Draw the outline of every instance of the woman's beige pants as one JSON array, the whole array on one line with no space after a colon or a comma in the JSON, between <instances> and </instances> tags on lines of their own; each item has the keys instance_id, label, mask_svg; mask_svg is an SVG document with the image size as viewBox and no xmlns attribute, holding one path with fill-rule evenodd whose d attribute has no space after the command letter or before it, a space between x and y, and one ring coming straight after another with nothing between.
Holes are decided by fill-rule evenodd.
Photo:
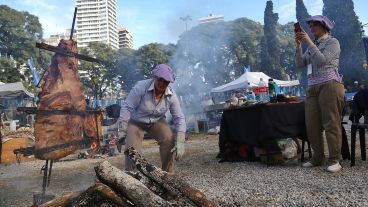
<instances>
[{"instance_id":1,"label":"woman's beige pants","mask_svg":"<svg viewBox=\"0 0 368 207\"><path fill-rule=\"evenodd\" d=\"M329 164L334 164L339 162L341 154L341 142L342 138L341 117L344 100L344 92L345 94L344 86L336 81L332 80L325 83L312 86L307 91L305 116L306 120L307 135L313 150L313 154L311 162L315 165L322 165L325 161L323 134L323 130L325 132L329 154Z\"/></svg>"},{"instance_id":2,"label":"woman's beige pants","mask_svg":"<svg viewBox=\"0 0 368 207\"><path fill-rule=\"evenodd\" d=\"M131 146L135 148L140 154L142 150L142 143L145 131L158 142L159 146L160 156L163 170L169 172L173 173L173 169L174 155L171 150L174 146L175 142L172 131L167 123L163 118L161 120L153 124L141 124L133 122L129 122L127 132L127 139L125 149ZM125 170L134 170L135 168L134 164L133 164L128 157L125 157Z\"/></svg>"}]
</instances>

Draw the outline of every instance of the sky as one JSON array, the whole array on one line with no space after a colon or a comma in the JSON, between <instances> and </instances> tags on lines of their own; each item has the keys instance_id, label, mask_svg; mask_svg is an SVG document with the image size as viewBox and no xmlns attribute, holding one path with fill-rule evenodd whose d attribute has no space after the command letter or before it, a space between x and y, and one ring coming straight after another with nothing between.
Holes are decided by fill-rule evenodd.
<instances>
[{"instance_id":1,"label":"sky","mask_svg":"<svg viewBox=\"0 0 368 207\"><path fill-rule=\"evenodd\" d=\"M225 21L233 20L241 17L245 17L254 20L263 24L263 15L267 0L118 0L118 24L127 28L133 35L134 48L136 49L145 44L155 42L166 43L176 43L179 37L185 30L185 23L180 18L188 15L193 19L187 23L189 28L196 26L199 18L207 16L210 14L219 15L224 15ZM41 23L44 31L44 38L48 37L52 34L60 33L71 27L75 3L75 0L0 0L0 4L4 4L14 9L21 11L26 11L39 17ZM273 0L274 4L274 12L279 13L279 23L284 24L291 21L296 21L295 10L295 0ZM368 0L353 0L355 6L355 10L361 22L368 23ZM322 13L323 4L322 0L303 0L310 14L315 15Z\"/></svg>"}]
</instances>

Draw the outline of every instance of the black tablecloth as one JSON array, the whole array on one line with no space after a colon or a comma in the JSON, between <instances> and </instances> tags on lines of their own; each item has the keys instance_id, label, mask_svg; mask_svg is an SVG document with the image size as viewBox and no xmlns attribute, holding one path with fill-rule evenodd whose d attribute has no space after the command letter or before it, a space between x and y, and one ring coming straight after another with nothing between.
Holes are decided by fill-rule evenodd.
<instances>
[{"instance_id":1,"label":"black tablecloth","mask_svg":"<svg viewBox=\"0 0 368 207\"><path fill-rule=\"evenodd\" d=\"M305 116L304 103L277 103L273 104L261 104L247 107L225 110L222 115L219 141L220 153L224 152L229 145L245 144L252 147L260 147L269 150L278 150L276 140L282 138L293 138L297 137L301 138L305 138Z\"/></svg>"}]
</instances>

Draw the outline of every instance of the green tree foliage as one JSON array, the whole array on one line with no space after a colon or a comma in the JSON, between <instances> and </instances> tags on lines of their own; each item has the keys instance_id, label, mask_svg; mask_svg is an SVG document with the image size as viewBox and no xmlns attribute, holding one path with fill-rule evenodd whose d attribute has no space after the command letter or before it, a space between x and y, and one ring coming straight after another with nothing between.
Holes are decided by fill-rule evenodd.
<instances>
[{"instance_id":1,"label":"green tree foliage","mask_svg":"<svg viewBox=\"0 0 368 207\"><path fill-rule=\"evenodd\" d=\"M119 79L121 84L124 91L128 91L134 86L137 81L145 79L144 78L142 71L138 69L136 61L135 53L136 51L132 49L127 48L123 48L118 51L118 64L117 71L119 75Z\"/></svg>"},{"instance_id":2,"label":"green tree foliage","mask_svg":"<svg viewBox=\"0 0 368 207\"><path fill-rule=\"evenodd\" d=\"M30 71L24 67L28 58L37 56L38 51L35 47L35 43L41 41L43 32L42 31L42 27L37 17L27 12L19 12L5 5L0 5L0 55L2 58L1 63L1 67L9 67L15 65L14 67L9 68L5 68L11 78L7 78L7 82L22 81L25 86L30 87L32 86L32 79ZM24 75L20 75L20 68L24 68ZM4 60L5 57L9 60Z\"/></svg>"},{"instance_id":3,"label":"green tree foliage","mask_svg":"<svg viewBox=\"0 0 368 207\"><path fill-rule=\"evenodd\" d=\"M279 35L278 37L277 28L278 14L273 12L273 1L267 1L267 2L264 14L264 35L261 41L261 67L263 71L272 77L282 79L284 71L281 69L280 58L281 53Z\"/></svg>"},{"instance_id":4,"label":"green tree foliage","mask_svg":"<svg viewBox=\"0 0 368 207\"><path fill-rule=\"evenodd\" d=\"M145 79L152 77L151 72L156 65L169 62L168 60L175 54L176 50L175 45L171 44L166 45L158 43L152 43L143 46L136 50L131 49L127 48L120 49L118 52L118 59L117 72L119 76L119 80L122 86L123 90L128 91L134 86L137 81Z\"/></svg>"},{"instance_id":5,"label":"green tree foliage","mask_svg":"<svg viewBox=\"0 0 368 207\"><path fill-rule=\"evenodd\" d=\"M163 52L167 58L168 59L170 59L176 52L176 50L177 48L175 44L169 43L171 44L158 44L159 47L162 52L163 50Z\"/></svg>"},{"instance_id":6,"label":"green tree foliage","mask_svg":"<svg viewBox=\"0 0 368 207\"><path fill-rule=\"evenodd\" d=\"M9 83L17 82L21 80L21 75L17 69L15 62L8 58L2 57L0 57L0 82Z\"/></svg>"},{"instance_id":7,"label":"green tree foliage","mask_svg":"<svg viewBox=\"0 0 368 207\"><path fill-rule=\"evenodd\" d=\"M145 78L147 78L151 76L151 72L154 67L159 64L165 63L169 63L168 62L167 56L166 56L164 51L161 49L160 44L156 43L152 43L143 46L138 49L135 54L136 58L136 63L139 70L141 70Z\"/></svg>"},{"instance_id":8,"label":"green tree foliage","mask_svg":"<svg viewBox=\"0 0 368 207\"><path fill-rule=\"evenodd\" d=\"M340 63L340 69L344 76L344 81L348 84L352 84L353 80L364 81L367 77L366 71L363 70L364 58L365 60L364 52L364 48L361 33L361 22L359 22L358 18L354 10L354 4L352 0L323 0L324 4L323 10L323 14L335 22L335 26L332 31L332 35L338 39L340 43L341 48Z\"/></svg>"},{"instance_id":9,"label":"green tree foliage","mask_svg":"<svg viewBox=\"0 0 368 207\"><path fill-rule=\"evenodd\" d=\"M244 65L245 66L252 69L250 70L259 71L260 69L260 61L259 57L260 51L259 45L263 34L263 29L262 25L251 20L246 18L239 18L230 23L231 31L231 35L229 41L229 51L232 56L233 57L228 59L229 64L231 62L235 77L240 76L243 72Z\"/></svg>"},{"instance_id":10,"label":"green tree foliage","mask_svg":"<svg viewBox=\"0 0 368 207\"><path fill-rule=\"evenodd\" d=\"M307 19L312 16L308 13L308 12L303 1L304 0L296 0L296 14L297 20L310 37L313 37L310 31L309 26L306 22ZM306 67L303 68L298 71L298 72L302 86L307 86L307 72ZM304 42L303 41L302 46L303 51L305 51L307 47L306 43Z\"/></svg>"},{"instance_id":11,"label":"green tree foliage","mask_svg":"<svg viewBox=\"0 0 368 207\"><path fill-rule=\"evenodd\" d=\"M86 93L90 96L92 96L96 99L102 99L108 88L113 88L118 85L117 69L118 61L117 51L116 51L106 44L98 42L91 42L88 47L80 49L80 53L96 58L102 61L101 64L90 62L84 61L80 61L79 67L79 71L83 71L87 74L82 73L81 77L82 82L85 87ZM117 89L113 91L119 91Z\"/></svg>"},{"instance_id":12,"label":"green tree foliage","mask_svg":"<svg viewBox=\"0 0 368 207\"><path fill-rule=\"evenodd\" d=\"M297 20L305 31L311 36L312 34L310 33L309 26L306 22L307 19L312 16L308 13L308 12L306 8L303 0L296 0L296 16Z\"/></svg>"},{"instance_id":13,"label":"green tree foliage","mask_svg":"<svg viewBox=\"0 0 368 207\"><path fill-rule=\"evenodd\" d=\"M24 63L31 55L35 54L36 50L34 45L36 41L40 41L42 38L42 27L37 17L27 12L19 12L9 7L4 5L0 5L0 52L2 56L11 57L15 60L19 62Z\"/></svg>"},{"instance_id":14,"label":"green tree foliage","mask_svg":"<svg viewBox=\"0 0 368 207\"><path fill-rule=\"evenodd\" d=\"M284 71L287 75L294 77L297 77L298 72L295 69L295 48L294 27L294 22L291 22L284 25L278 25L277 28L277 32L280 38L279 40L280 44L280 63L281 67L279 72L281 75Z\"/></svg>"}]
</instances>

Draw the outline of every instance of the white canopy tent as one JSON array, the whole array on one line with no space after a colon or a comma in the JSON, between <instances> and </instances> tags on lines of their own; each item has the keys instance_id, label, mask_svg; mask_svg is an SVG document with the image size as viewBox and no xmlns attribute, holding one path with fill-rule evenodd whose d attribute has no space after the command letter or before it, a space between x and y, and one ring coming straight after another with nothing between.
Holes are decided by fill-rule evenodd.
<instances>
[{"instance_id":1,"label":"white canopy tent","mask_svg":"<svg viewBox=\"0 0 368 207\"><path fill-rule=\"evenodd\" d=\"M33 98L34 96L34 94L26 90L22 83L23 82L16 82L14 83L10 83L0 84L0 98L11 98L16 97L21 95L25 95L30 97Z\"/></svg>"},{"instance_id":2,"label":"white canopy tent","mask_svg":"<svg viewBox=\"0 0 368 207\"><path fill-rule=\"evenodd\" d=\"M262 72L245 72L245 73L235 80L231 82L215 88L211 89L211 92L224 92L241 88L247 88L248 86L248 82L250 83L249 87L257 87L261 78L267 83L268 81L271 77L268 76ZM299 85L299 80L287 81L278 80L274 79L275 82L281 87L287 87Z\"/></svg>"}]
</instances>

